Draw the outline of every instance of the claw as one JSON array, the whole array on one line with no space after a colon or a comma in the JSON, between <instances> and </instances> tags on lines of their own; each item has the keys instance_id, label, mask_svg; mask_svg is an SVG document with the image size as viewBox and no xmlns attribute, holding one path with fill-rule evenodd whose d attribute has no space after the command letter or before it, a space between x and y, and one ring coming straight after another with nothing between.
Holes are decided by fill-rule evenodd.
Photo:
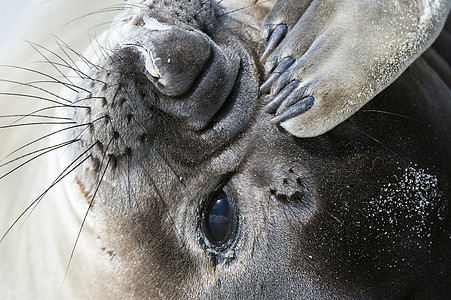
<instances>
[{"instance_id":1,"label":"claw","mask_svg":"<svg viewBox=\"0 0 451 300\"><path fill-rule=\"evenodd\" d=\"M304 86L300 88L296 88L293 92L289 94L286 98L281 104L277 110L280 112L284 111L285 110L289 107L293 105L297 102L303 99L307 88Z\"/></svg>"},{"instance_id":2,"label":"claw","mask_svg":"<svg viewBox=\"0 0 451 300\"><path fill-rule=\"evenodd\" d=\"M287 120L297 116L305 112L313 106L315 99L314 97L310 96L305 98L304 98L289 107L281 113L271 119L272 123L277 125Z\"/></svg>"},{"instance_id":3,"label":"claw","mask_svg":"<svg viewBox=\"0 0 451 300\"><path fill-rule=\"evenodd\" d=\"M251 5L255 4L259 1L257 0L249 0L250 4Z\"/></svg>"},{"instance_id":4,"label":"claw","mask_svg":"<svg viewBox=\"0 0 451 300\"><path fill-rule=\"evenodd\" d=\"M260 59L260 60L264 64L269 56L278 45L280 42L285 36L288 30L288 27L284 24L278 24L272 33L269 39L266 47Z\"/></svg>"},{"instance_id":5,"label":"claw","mask_svg":"<svg viewBox=\"0 0 451 300\"><path fill-rule=\"evenodd\" d=\"M264 108L263 110L267 113L275 113L280 106L283 101L299 86L300 82L299 80L295 80L289 84L273 98L273 100L268 103Z\"/></svg>"},{"instance_id":6,"label":"claw","mask_svg":"<svg viewBox=\"0 0 451 300\"><path fill-rule=\"evenodd\" d=\"M273 83L289 68L295 61L294 59L290 57L285 57L279 64L270 75L266 81L260 86L260 91L263 93L268 93Z\"/></svg>"}]
</instances>

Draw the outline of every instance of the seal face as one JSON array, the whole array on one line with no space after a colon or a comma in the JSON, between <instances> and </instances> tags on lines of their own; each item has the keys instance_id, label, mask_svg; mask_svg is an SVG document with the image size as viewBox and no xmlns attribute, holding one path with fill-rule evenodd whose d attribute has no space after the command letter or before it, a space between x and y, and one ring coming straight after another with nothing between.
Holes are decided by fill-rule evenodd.
<instances>
[{"instance_id":1,"label":"seal face","mask_svg":"<svg viewBox=\"0 0 451 300\"><path fill-rule=\"evenodd\" d=\"M451 293L448 281L450 273L449 202L451 192L449 167L451 124L450 88L424 57L416 62L393 84L345 122L323 135L308 139L296 138L271 124L270 117L262 110L270 98L258 92L265 73L258 59L264 48L260 40L259 25L268 11L261 5L242 11L243 1L156 1L133 1L98 40L98 47L86 53L84 63L74 70L73 86L66 88L63 97L72 101L63 111L77 124L64 129L68 140L77 142L65 154L69 173L78 185L74 190L67 189L83 206L81 221L84 233L92 238L88 244L80 242L79 249L91 251L69 269L70 287L89 298L136 299L227 299L246 298L331 299L425 297L444 298Z\"/></svg>"}]
</instances>

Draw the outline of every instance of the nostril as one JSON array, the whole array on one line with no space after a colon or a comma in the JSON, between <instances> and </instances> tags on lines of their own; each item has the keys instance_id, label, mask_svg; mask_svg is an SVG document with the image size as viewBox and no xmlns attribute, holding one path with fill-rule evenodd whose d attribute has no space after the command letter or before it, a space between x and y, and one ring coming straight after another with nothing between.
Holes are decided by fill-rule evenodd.
<instances>
[{"instance_id":1,"label":"nostril","mask_svg":"<svg viewBox=\"0 0 451 300\"><path fill-rule=\"evenodd\" d=\"M188 92L204 69L210 60L211 52L211 46L208 40L200 33L193 31L188 31L162 24L152 18L148 18L144 26L139 29L145 31L136 42L124 45L126 47L131 47L139 53L144 72L155 87L163 94L170 97L175 97L180 96Z\"/></svg>"},{"instance_id":2,"label":"nostril","mask_svg":"<svg viewBox=\"0 0 451 300\"><path fill-rule=\"evenodd\" d=\"M146 48L142 46L138 45L133 45L139 53L145 68L145 69L150 76L155 78L158 81L161 76L161 74L156 62L162 58L155 57L153 53Z\"/></svg>"}]
</instances>

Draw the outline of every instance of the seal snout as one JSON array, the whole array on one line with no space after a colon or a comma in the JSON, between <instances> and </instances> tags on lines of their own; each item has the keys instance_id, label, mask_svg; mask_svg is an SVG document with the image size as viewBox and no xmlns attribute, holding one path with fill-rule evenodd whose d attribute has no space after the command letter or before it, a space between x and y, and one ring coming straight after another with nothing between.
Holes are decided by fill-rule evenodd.
<instances>
[{"instance_id":1,"label":"seal snout","mask_svg":"<svg viewBox=\"0 0 451 300\"><path fill-rule=\"evenodd\" d=\"M236 55L221 48L204 33L195 29L187 29L160 23L155 19L148 17L140 25L131 27L130 34L122 44L123 53L135 53L134 58L139 69L137 71L144 74L149 81L149 85L154 86L159 99L150 102L162 111L181 120L192 130L201 130L206 126L222 106L232 91L238 72L240 61Z\"/></svg>"},{"instance_id":2,"label":"seal snout","mask_svg":"<svg viewBox=\"0 0 451 300\"><path fill-rule=\"evenodd\" d=\"M153 85L163 94L170 97L177 97L189 92L210 61L211 51L211 47L208 41L202 34L177 28L173 28L168 30L150 30L146 37L134 45L140 54L141 62L144 66L144 72Z\"/></svg>"}]
</instances>

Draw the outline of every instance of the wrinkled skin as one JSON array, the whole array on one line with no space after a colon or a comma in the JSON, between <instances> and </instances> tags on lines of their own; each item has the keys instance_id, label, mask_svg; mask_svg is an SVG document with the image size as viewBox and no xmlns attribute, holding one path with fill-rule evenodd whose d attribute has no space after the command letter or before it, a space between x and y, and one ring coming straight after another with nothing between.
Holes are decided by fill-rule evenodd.
<instances>
[{"instance_id":1,"label":"wrinkled skin","mask_svg":"<svg viewBox=\"0 0 451 300\"><path fill-rule=\"evenodd\" d=\"M260 36L260 25L270 6L260 5L228 14L224 12L243 7L246 1L224 1L223 6L211 1L129 1L130 6L97 41L99 46L84 54L90 63L80 64L73 83L84 90L63 89L63 96L79 107L63 109L63 113L81 126L65 132L65 140L78 139L64 154L61 170L86 158L80 166L70 171L63 191L70 197L59 199L56 212L78 229L86 213L83 234L76 247L79 259L72 261L63 288L55 287L55 297L98 299L271 299L448 298L451 292L448 282L451 274L449 229L451 110L451 91L445 75L449 70L449 26L442 34L435 45L409 67L394 83L346 121L323 135L307 139L297 138L271 123L271 116L262 110L272 97L259 93L259 87L268 76L258 58L265 48ZM217 247L210 243L201 224L204 204L220 188L227 197L233 214L234 229L225 247ZM36 275L34 288L39 292L48 283ZM65 269L68 255L67 249L56 260ZM45 274L45 266L37 274ZM40 247L60 247L49 244Z\"/></svg>"}]
</instances>

